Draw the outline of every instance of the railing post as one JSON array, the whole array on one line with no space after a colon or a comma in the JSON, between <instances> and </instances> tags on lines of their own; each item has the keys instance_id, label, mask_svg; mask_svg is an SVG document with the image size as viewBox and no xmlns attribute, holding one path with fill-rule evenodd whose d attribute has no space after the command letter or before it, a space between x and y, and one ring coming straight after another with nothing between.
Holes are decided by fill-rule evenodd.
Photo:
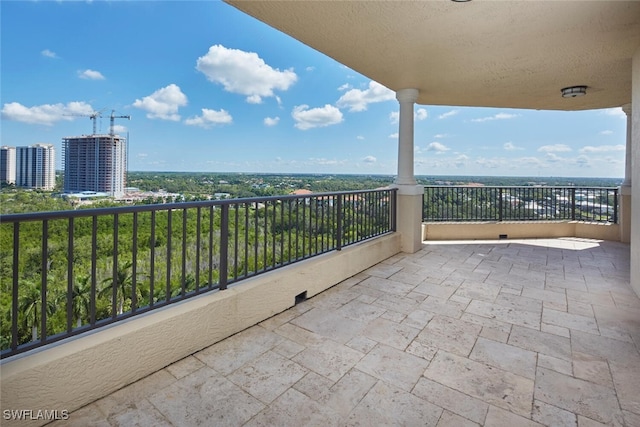
<instances>
[{"instance_id":1,"label":"railing post","mask_svg":"<svg viewBox=\"0 0 640 427\"><path fill-rule=\"evenodd\" d=\"M503 192L502 188L498 188L499 194L499 202L498 217L498 221L503 221Z\"/></svg>"},{"instance_id":2,"label":"railing post","mask_svg":"<svg viewBox=\"0 0 640 427\"><path fill-rule=\"evenodd\" d=\"M337 229L336 234L337 232L337 237L336 250L339 251L342 249L342 245L343 223L343 195L339 194L337 198Z\"/></svg>"},{"instance_id":3,"label":"railing post","mask_svg":"<svg viewBox=\"0 0 640 427\"><path fill-rule=\"evenodd\" d=\"M396 230L397 232L397 189L393 189L395 190L392 190L392 196L391 201L392 199L391 210L391 231L395 232Z\"/></svg>"},{"instance_id":4,"label":"railing post","mask_svg":"<svg viewBox=\"0 0 640 427\"><path fill-rule=\"evenodd\" d=\"M571 188L571 218L574 222L576 218L575 209L576 211L576 194L575 187Z\"/></svg>"},{"instance_id":5,"label":"railing post","mask_svg":"<svg viewBox=\"0 0 640 427\"><path fill-rule=\"evenodd\" d=\"M223 290L227 289L228 279L228 247L229 225L229 205L224 203L221 207L220 251L219 283L219 289ZM266 216L266 207L265 209L265 218Z\"/></svg>"},{"instance_id":6,"label":"railing post","mask_svg":"<svg viewBox=\"0 0 640 427\"><path fill-rule=\"evenodd\" d=\"M616 189L613 189L614 194L613 209L614 207L613 219L613 223L616 224L618 223L618 188L614 188ZM608 196L607 198L607 203L608 201Z\"/></svg>"}]
</instances>

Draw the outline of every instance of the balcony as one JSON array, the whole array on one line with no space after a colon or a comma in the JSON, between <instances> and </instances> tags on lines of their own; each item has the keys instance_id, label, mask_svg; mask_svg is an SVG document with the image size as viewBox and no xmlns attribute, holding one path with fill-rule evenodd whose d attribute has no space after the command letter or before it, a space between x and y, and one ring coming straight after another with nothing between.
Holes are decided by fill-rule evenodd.
<instances>
[{"instance_id":1,"label":"balcony","mask_svg":"<svg viewBox=\"0 0 640 427\"><path fill-rule=\"evenodd\" d=\"M222 425L353 425L360 424L521 425L527 420L545 425L597 422L616 425L636 425L640 416L637 400L640 302L629 286L629 245L617 242L571 236L553 239L423 242L417 253L400 253L400 233L394 231L396 202L391 189L362 192L214 202L134 207L104 212L93 210L54 214L55 218L42 218L37 230L60 230L57 220L77 231L83 215L87 217L92 237L102 223L113 225L113 238L90 249L93 254L110 247L113 254L120 254L124 227L134 224L135 241L141 241L146 214L156 237L170 243L131 254L139 276L151 255L177 260L154 276L156 290L137 300L136 292L121 306L117 292L110 294L106 317L91 309L77 325L73 310L67 311L67 338L54 331L38 335L33 342L19 343L16 332L1 367L3 409L48 410L59 416L69 411L71 425L193 425L215 422ZM325 237L297 241L292 229L329 229ZM76 233L65 237L67 259L74 259ZM287 257L273 260L263 248L275 248ZM510 224L527 230L541 219ZM46 315L40 318L41 330L50 330ZM271 237L265 229L289 231ZM42 245L43 260L49 256L49 244ZM208 242L226 237L221 247ZM21 242L14 225L13 242ZM493 224L475 223L477 230ZM2 222L22 219L3 217Z\"/></svg>"},{"instance_id":2,"label":"balcony","mask_svg":"<svg viewBox=\"0 0 640 427\"><path fill-rule=\"evenodd\" d=\"M318 295L237 334L193 354L70 414L70 422L60 421L59 425L247 425L439 425L471 426L476 425L636 425L640 422L638 352L640 301L629 287L628 245L584 239L566 238L506 241L428 242L416 254L397 254Z\"/></svg>"}]
</instances>

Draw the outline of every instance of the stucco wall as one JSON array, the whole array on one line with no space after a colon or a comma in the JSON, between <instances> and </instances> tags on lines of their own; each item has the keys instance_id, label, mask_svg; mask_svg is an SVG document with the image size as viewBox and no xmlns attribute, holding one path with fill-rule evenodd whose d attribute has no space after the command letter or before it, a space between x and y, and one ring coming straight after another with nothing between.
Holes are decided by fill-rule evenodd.
<instances>
[{"instance_id":1,"label":"stucco wall","mask_svg":"<svg viewBox=\"0 0 640 427\"><path fill-rule=\"evenodd\" d=\"M485 239L500 239L502 235L509 239L522 238L547 238L570 237L590 238L594 239L616 241L620 240L619 224L608 224L560 221L556 222L487 222L423 223L423 240L462 240Z\"/></svg>"},{"instance_id":2,"label":"stucco wall","mask_svg":"<svg viewBox=\"0 0 640 427\"><path fill-rule=\"evenodd\" d=\"M240 282L226 290L193 298L63 342L39 351L34 351L5 360L0 367L2 410L19 409L72 411L113 392L199 350L260 322L294 305L296 296L306 291L310 297L376 264L400 251L400 234L395 233L318 257ZM2 425L42 425L45 421L13 422L2 419Z\"/></svg>"}]
</instances>

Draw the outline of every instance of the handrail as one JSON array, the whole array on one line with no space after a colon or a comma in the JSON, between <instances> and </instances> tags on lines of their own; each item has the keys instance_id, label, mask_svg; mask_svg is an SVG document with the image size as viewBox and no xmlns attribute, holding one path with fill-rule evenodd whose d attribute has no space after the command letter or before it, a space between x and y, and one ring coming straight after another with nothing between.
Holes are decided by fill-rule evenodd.
<instances>
[{"instance_id":1,"label":"handrail","mask_svg":"<svg viewBox=\"0 0 640 427\"><path fill-rule=\"evenodd\" d=\"M426 186L423 198L423 221L536 221L562 220L618 223L618 187L535 186L439 186Z\"/></svg>"},{"instance_id":2,"label":"handrail","mask_svg":"<svg viewBox=\"0 0 640 427\"><path fill-rule=\"evenodd\" d=\"M395 231L396 188L372 190L262 197L76 210L12 214L0 216L0 236L4 244L0 246L1 290L11 297L0 299L1 333L1 357L5 358L156 309L206 292L221 291L242 280L300 261Z\"/></svg>"}]
</instances>

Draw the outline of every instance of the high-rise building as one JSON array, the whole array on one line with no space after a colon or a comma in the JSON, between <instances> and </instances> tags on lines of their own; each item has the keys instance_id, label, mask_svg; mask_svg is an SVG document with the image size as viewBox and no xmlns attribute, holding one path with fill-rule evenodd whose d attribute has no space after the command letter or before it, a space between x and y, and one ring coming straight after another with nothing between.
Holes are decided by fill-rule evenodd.
<instances>
[{"instance_id":1,"label":"high-rise building","mask_svg":"<svg viewBox=\"0 0 640 427\"><path fill-rule=\"evenodd\" d=\"M64 193L73 193L90 191L107 193L115 197L123 196L126 182L126 139L116 135L100 135L96 134L63 138L64 172Z\"/></svg>"},{"instance_id":2,"label":"high-rise building","mask_svg":"<svg viewBox=\"0 0 640 427\"><path fill-rule=\"evenodd\" d=\"M0 148L0 181L9 184L15 184L16 180L16 147L2 146Z\"/></svg>"},{"instance_id":3,"label":"high-rise building","mask_svg":"<svg viewBox=\"0 0 640 427\"><path fill-rule=\"evenodd\" d=\"M36 144L32 146L24 146L16 147L16 186L35 189L52 190L55 188L55 150L53 144Z\"/></svg>"}]
</instances>

